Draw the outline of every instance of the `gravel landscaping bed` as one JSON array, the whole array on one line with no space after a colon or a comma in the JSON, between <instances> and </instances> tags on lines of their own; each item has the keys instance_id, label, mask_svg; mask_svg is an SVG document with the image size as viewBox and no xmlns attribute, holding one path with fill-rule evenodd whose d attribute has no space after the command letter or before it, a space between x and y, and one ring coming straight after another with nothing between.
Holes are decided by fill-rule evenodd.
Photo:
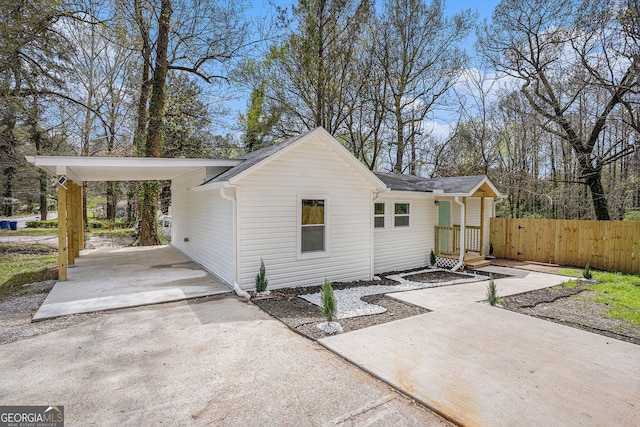
<instances>
[{"instance_id":1,"label":"gravel landscaping bed","mask_svg":"<svg viewBox=\"0 0 640 427\"><path fill-rule=\"evenodd\" d=\"M326 321L318 306L298 297L293 289L288 289L284 292L272 291L270 298L254 300L252 301L266 312L280 320L294 330L312 339L316 340L328 336L315 326ZM420 314L428 313L429 310L404 303L384 295L371 295L362 298L368 302L385 308L386 312L373 315L361 316L339 320L344 332L360 329Z\"/></svg>"},{"instance_id":2,"label":"gravel landscaping bed","mask_svg":"<svg viewBox=\"0 0 640 427\"><path fill-rule=\"evenodd\" d=\"M338 303L338 310L336 317L345 332L351 331L412 316L429 312L429 310L402 302L384 294L401 291L483 280L487 277L468 273L452 273L448 271L422 268L403 272L392 272L380 275L381 280L344 283L331 283ZM266 297L251 300L266 312L277 318L294 330L312 339L319 339L328 336L315 326L326 321L320 310L319 286L280 289L272 292ZM413 272L423 278L424 282L411 282L405 277Z\"/></svg>"}]
</instances>

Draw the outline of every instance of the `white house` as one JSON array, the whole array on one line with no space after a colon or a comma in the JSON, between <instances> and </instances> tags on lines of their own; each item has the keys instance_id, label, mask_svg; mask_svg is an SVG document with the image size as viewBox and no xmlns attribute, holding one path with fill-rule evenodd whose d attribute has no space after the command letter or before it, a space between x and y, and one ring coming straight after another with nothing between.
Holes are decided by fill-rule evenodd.
<instances>
[{"instance_id":1,"label":"white house","mask_svg":"<svg viewBox=\"0 0 640 427\"><path fill-rule=\"evenodd\" d=\"M320 284L326 278L332 281L370 280L378 273L428 265L431 250L438 254L438 264L452 267L482 261L489 248L489 219L493 214L494 199L500 194L485 176L430 179L410 176L371 172L323 128L308 133L245 155L241 163L210 179L202 169L173 180L172 190L173 226L171 244L227 283L243 290L253 289L261 258L266 265L271 288Z\"/></svg>"},{"instance_id":2,"label":"white house","mask_svg":"<svg viewBox=\"0 0 640 427\"><path fill-rule=\"evenodd\" d=\"M266 264L270 288L311 285L318 285L326 278L332 281L371 280L375 274L428 265L433 250L439 265L457 269L464 264L472 267L482 265L489 250L489 219L494 213L494 201L501 195L486 176L429 179L413 176L371 172L324 129L319 128L305 134L231 160L68 157L35 156L27 159L35 165L72 182L75 188L83 181L119 180L172 180L172 245L241 294L253 288L261 259ZM67 236L64 226L59 229L61 247L78 239L77 233ZM77 209L70 209L72 231L78 223ZM69 250L69 264L73 263L80 243ZM59 266L66 269L65 256L61 251Z\"/></svg>"}]
</instances>

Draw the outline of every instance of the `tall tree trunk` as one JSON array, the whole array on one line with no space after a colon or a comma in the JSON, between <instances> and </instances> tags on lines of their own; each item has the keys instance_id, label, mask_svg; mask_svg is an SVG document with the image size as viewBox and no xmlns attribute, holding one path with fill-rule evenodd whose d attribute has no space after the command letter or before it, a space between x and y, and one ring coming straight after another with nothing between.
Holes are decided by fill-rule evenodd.
<instances>
[{"instance_id":1,"label":"tall tree trunk","mask_svg":"<svg viewBox=\"0 0 640 427\"><path fill-rule=\"evenodd\" d=\"M30 137L35 149L36 155L44 155L44 139L38 127L38 123L40 115L37 97L34 101L30 116L28 122L30 130ZM46 170L39 169L38 175L39 187L39 202L40 220L43 221L47 220L48 212L48 178Z\"/></svg>"},{"instance_id":2,"label":"tall tree trunk","mask_svg":"<svg viewBox=\"0 0 640 427\"><path fill-rule=\"evenodd\" d=\"M40 214L40 221L46 221L48 216L48 178L46 170L39 170L39 192Z\"/></svg>"},{"instance_id":3,"label":"tall tree trunk","mask_svg":"<svg viewBox=\"0 0 640 427\"><path fill-rule=\"evenodd\" d=\"M16 148L17 142L13 132L16 125L16 114L14 105L9 105L3 118L2 123L0 137L0 151L2 154L3 174L5 178L5 187L3 193L4 202L2 211L5 216L13 216L14 212L14 187L16 178L17 164L17 157Z\"/></svg>"},{"instance_id":4,"label":"tall tree trunk","mask_svg":"<svg viewBox=\"0 0 640 427\"><path fill-rule=\"evenodd\" d=\"M596 218L599 220L610 220L607 198L605 196L601 180L601 174L598 172L587 176L587 185L590 191L592 202L594 209Z\"/></svg>"},{"instance_id":5,"label":"tall tree trunk","mask_svg":"<svg viewBox=\"0 0 640 427\"><path fill-rule=\"evenodd\" d=\"M316 127L322 126L325 127L328 132L332 133L332 129L330 129L324 121L325 114L324 99L325 80L324 47L324 10L326 6L326 2L322 0L318 2L318 10L317 17L319 21L318 24L318 34L317 69L318 77L317 82L318 86L316 92L316 112L315 123Z\"/></svg>"},{"instance_id":6,"label":"tall tree trunk","mask_svg":"<svg viewBox=\"0 0 640 427\"><path fill-rule=\"evenodd\" d=\"M396 156L396 160L393 171L398 174L402 174L403 168L403 161L405 148L404 133L404 122L402 118L401 100L397 97L395 105L395 118L397 128L396 132L397 144Z\"/></svg>"},{"instance_id":7,"label":"tall tree trunk","mask_svg":"<svg viewBox=\"0 0 640 427\"><path fill-rule=\"evenodd\" d=\"M168 64L167 56L169 31L172 12L170 0L162 0L159 20L156 53L155 67L152 84L149 111L149 119L145 155L149 157L161 157L162 127L164 112L164 94ZM143 184L142 205L142 216L140 226L140 233L139 244L143 246L156 245L160 243L157 231L156 221L158 202L158 182L148 181Z\"/></svg>"},{"instance_id":8,"label":"tall tree trunk","mask_svg":"<svg viewBox=\"0 0 640 427\"><path fill-rule=\"evenodd\" d=\"M142 14L142 6L136 1L136 19L142 43L142 48L141 52L142 58L142 65L140 89L137 110L137 122L134 135L134 155L139 156L144 156L145 150L145 139L148 116L147 109L151 85L150 73L151 53L151 48L150 35L148 25L145 21Z\"/></svg>"},{"instance_id":9,"label":"tall tree trunk","mask_svg":"<svg viewBox=\"0 0 640 427\"><path fill-rule=\"evenodd\" d=\"M106 216L109 221L115 221L116 217L116 213L117 205L114 188L115 183L112 181L108 181L106 184L106 200L107 198L106 207Z\"/></svg>"},{"instance_id":10,"label":"tall tree trunk","mask_svg":"<svg viewBox=\"0 0 640 427\"><path fill-rule=\"evenodd\" d=\"M133 147L132 151L134 156L145 157L146 133L148 121L148 106L151 83L150 75L151 71L151 46L149 26L142 13L143 8L139 0L134 3L136 14L136 20L142 44L141 57L142 55L142 64L140 88L137 109L137 121L134 134ZM133 222L135 218L143 219L141 207L145 196L145 183L133 182L132 181L128 195L128 221ZM139 197L138 204L132 201L137 194Z\"/></svg>"}]
</instances>

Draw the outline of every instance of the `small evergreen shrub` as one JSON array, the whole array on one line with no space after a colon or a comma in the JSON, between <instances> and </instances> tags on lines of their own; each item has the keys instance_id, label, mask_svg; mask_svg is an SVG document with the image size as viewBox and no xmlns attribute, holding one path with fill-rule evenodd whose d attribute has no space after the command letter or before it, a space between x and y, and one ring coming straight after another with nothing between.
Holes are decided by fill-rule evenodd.
<instances>
[{"instance_id":1,"label":"small evergreen shrub","mask_svg":"<svg viewBox=\"0 0 640 427\"><path fill-rule=\"evenodd\" d=\"M491 306L495 306L500 300L500 299L497 294L497 288L494 281L493 275L490 272L489 279L489 283L487 289L487 299L489 303Z\"/></svg>"},{"instance_id":2,"label":"small evergreen shrub","mask_svg":"<svg viewBox=\"0 0 640 427\"><path fill-rule=\"evenodd\" d=\"M433 250L433 248L430 253L430 265L432 266L436 264L436 256Z\"/></svg>"},{"instance_id":3,"label":"small evergreen shrub","mask_svg":"<svg viewBox=\"0 0 640 427\"><path fill-rule=\"evenodd\" d=\"M256 292L258 293L265 292L267 288L268 284L268 280L266 277L266 269L263 261L261 258L261 263L260 268L255 280L256 288Z\"/></svg>"},{"instance_id":4,"label":"small evergreen shrub","mask_svg":"<svg viewBox=\"0 0 640 427\"><path fill-rule=\"evenodd\" d=\"M492 256L494 251L494 248L492 243L490 243L489 251L489 255Z\"/></svg>"},{"instance_id":5,"label":"small evergreen shrub","mask_svg":"<svg viewBox=\"0 0 640 427\"><path fill-rule=\"evenodd\" d=\"M323 314L327 319L328 322L332 322L336 312L337 305L334 293L330 283L326 278L320 290L322 305L321 309Z\"/></svg>"},{"instance_id":6,"label":"small evergreen shrub","mask_svg":"<svg viewBox=\"0 0 640 427\"><path fill-rule=\"evenodd\" d=\"M591 270L590 265L587 263L582 273L583 277L586 279L591 280L593 276Z\"/></svg>"}]
</instances>

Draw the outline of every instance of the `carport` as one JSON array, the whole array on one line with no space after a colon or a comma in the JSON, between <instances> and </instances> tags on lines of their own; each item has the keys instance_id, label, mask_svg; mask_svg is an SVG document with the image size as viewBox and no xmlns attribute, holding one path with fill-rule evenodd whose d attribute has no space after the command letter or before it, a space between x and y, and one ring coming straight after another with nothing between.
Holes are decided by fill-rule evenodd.
<instances>
[{"instance_id":1,"label":"carport","mask_svg":"<svg viewBox=\"0 0 640 427\"><path fill-rule=\"evenodd\" d=\"M56 182L58 198L58 258L59 282L68 281L68 266L75 266L81 250L84 246L83 229L82 190L84 182L97 181L138 181L171 180L190 173L204 170L207 178L213 177L238 164L242 160L214 159L135 158L131 157L88 157L66 156L27 156L27 160L36 166L56 176ZM100 276L101 267L112 271L125 263L114 263L113 255L97 251L92 253L90 259L82 263L83 274L95 267L95 276ZM143 260L156 256L158 252L150 252L144 248L126 248L130 251L125 257L135 257L144 266ZM166 248L165 251L172 252L174 257L180 255L174 248ZM137 274L149 274L149 269L135 270ZM112 260L106 263L100 261L101 257ZM174 261L166 261L166 265L174 265ZM75 282L81 277L70 277ZM190 261L185 257L181 262ZM129 281L136 279L129 276ZM180 217L173 220L178 222ZM174 294L171 300L176 299Z\"/></svg>"}]
</instances>

